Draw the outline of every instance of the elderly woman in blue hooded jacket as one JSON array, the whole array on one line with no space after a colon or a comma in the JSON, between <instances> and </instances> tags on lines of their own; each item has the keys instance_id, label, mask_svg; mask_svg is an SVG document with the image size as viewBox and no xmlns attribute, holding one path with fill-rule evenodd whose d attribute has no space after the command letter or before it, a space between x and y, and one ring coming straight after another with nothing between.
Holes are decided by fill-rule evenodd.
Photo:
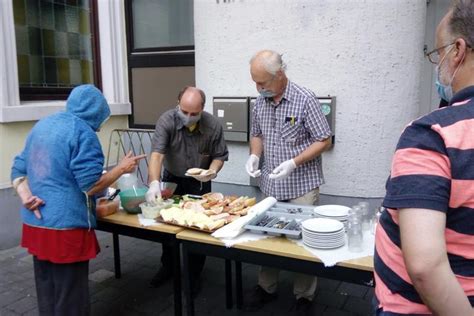
<instances>
[{"instance_id":1,"label":"elderly woman in blue hooded jacket","mask_svg":"<svg viewBox=\"0 0 474 316\"><path fill-rule=\"evenodd\" d=\"M89 197L105 189L124 173L132 172L142 156L127 155L108 173L103 174L104 157L100 143L96 134L100 127L110 116L110 110L104 95L94 85L82 85L73 89L68 98L65 111L54 114L38 121L28 135L24 149L14 160L11 172L12 183L22 202L21 212L23 224L21 245L33 255L35 278L39 311L40 315L87 315L90 311L88 287L88 264L90 259L95 258L100 249L93 229L96 225L95 213L89 206Z\"/></svg>"}]
</instances>

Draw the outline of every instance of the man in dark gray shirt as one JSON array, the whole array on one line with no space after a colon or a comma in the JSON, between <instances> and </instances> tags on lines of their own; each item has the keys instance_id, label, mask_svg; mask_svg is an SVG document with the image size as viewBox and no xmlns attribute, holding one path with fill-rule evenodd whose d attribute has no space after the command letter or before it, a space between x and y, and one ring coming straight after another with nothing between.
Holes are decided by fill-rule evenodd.
<instances>
[{"instance_id":1,"label":"man in dark gray shirt","mask_svg":"<svg viewBox=\"0 0 474 316\"><path fill-rule=\"evenodd\" d=\"M162 114L156 124L155 132L152 141L152 151L149 164L149 189L146 195L147 202L152 202L161 197L160 188L160 175L162 175L162 181L178 183L175 194L181 195L188 194L202 195L211 191L211 180L216 177L228 157L228 150L223 135L223 129L220 123L210 114L204 111L205 95L203 91L194 87L185 87L179 94L177 107ZM171 249L163 245L163 252L161 260L162 266L151 282L152 286L157 287L172 276L173 259ZM196 291L199 287L198 279L205 261L205 256L193 255L190 261L192 274L196 279L190 282ZM185 175L186 171L191 168L199 168L208 170L204 176L198 175L190 177Z\"/></svg>"}]
</instances>

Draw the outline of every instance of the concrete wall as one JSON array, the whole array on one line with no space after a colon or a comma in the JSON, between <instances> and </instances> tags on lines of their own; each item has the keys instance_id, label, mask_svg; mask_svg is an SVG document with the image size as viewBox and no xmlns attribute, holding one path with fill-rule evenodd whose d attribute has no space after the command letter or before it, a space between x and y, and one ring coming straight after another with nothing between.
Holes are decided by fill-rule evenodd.
<instances>
[{"instance_id":1,"label":"concrete wall","mask_svg":"<svg viewBox=\"0 0 474 316\"><path fill-rule=\"evenodd\" d=\"M310 88L319 95L335 95L337 99L336 130L336 144L333 150L323 155L326 184L321 187L321 193L337 196L362 197L381 197L384 193L384 183L389 173L391 157L400 133L406 124L418 115L419 85L423 54L422 50L425 31L426 0L371 0L365 1L335 0L263 0L219 1L195 0L196 85L205 91L208 97L206 109L212 113L212 97L217 96L241 96L256 95L255 87L250 77L248 62L254 52L267 47L283 53L283 59L288 65L287 73L290 79L299 84ZM248 149L246 145L230 144L230 160L216 180L229 183L249 184L249 180L244 170Z\"/></svg>"}]
</instances>

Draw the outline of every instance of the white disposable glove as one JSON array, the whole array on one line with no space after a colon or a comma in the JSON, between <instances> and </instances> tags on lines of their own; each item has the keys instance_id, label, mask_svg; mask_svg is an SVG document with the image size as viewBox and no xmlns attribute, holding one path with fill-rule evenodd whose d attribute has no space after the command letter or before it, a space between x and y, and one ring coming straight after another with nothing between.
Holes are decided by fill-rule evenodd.
<instances>
[{"instance_id":1,"label":"white disposable glove","mask_svg":"<svg viewBox=\"0 0 474 316\"><path fill-rule=\"evenodd\" d=\"M261 175L261 171L259 168L258 170L260 158L257 156L253 154L251 154L248 159L245 166L247 172L250 176L255 178L260 176Z\"/></svg>"},{"instance_id":2,"label":"white disposable glove","mask_svg":"<svg viewBox=\"0 0 474 316\"><path fill-rule=\"evenodd\" d=\"M207 182L215 178L216 178L217 174L215 170L211 169L209 169L201 172L201 174L197 175L191 175L192 177L201 182Z\"/></svg>"},{"instance_id":3,"label":"white disposable glove","mask_svg":"<svg viewBox=\"0 0 474 316\"><path fill-rule=\"evenodd\" d=\"M146 201L151 204L155 204L157 199L161 199L161 186L159 181L158 180L154 180L149 184L149 188L145 196Z\"/></svg>"},{"instance_id":4,"label":"white disposable glove","mask_svg":"<svg viewBox=\"0 0 474 316\"><path fill-rule=\"evenodd\" d=\"M294 159L290 159L290 160L285 161L282 163L271 172L273 173L269 175L269 178L275 180L282 180L288 177L296 168L297 167L295 161L294 163Z\"/></svg>"}]
</instances>

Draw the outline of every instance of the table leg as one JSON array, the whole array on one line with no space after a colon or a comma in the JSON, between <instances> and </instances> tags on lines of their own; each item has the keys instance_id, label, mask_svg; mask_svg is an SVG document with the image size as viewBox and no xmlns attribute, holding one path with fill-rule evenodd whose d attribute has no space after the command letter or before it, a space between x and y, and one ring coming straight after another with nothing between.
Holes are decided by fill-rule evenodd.
<instances>
[{"instance_id":1,"label":"table leg","mask_svg":"<svg viewBox=\"0 0 474 316\"><path fill-rule=\"evenodd\" d=\"M180 248L178 243L173 244L173 264L174 262L173 271L174 303L175 316L182 316L182 310L181 287L181 273L180 266L181 268L180 252Z\"/></svg>"},{"instance_id":2,"label":"table leg","mask_svg":"<svg viewBox=\"0 0 474 316\"><path fill-rule=\"evenodd\" d=\"M235 272L236 278L236 305L237 309L242 309L243 301L243 296L242 277L242 263L239 261L235 261L235 265L236 273Z\"/></svg>"},{"instance_id":3,"label":"table leg","mask_svg":"<svg viewBox=\"0 0 474 316\"><path fill-rule=\"evenodd\" d=\"M194 316L194 303L191 290L191 272L189 268L189 254L185 243L184 242L182 248L183 254L182 252L183 260L183 265L184 287L184 292L186 303L186 311L188 316Z\"/></svg>"},{"instance_id":4,"label":"table leg","mask_svg":"<svg viewBox=\"0 0 474 316\"><path fill-rule=\"evenodd\" d=\"M226 293L226 307L227 309L231 309L233 304L232 291L232 267L231 262L229 259L225 259L225 273Z\"/></svg>"},{"instance_id":5,"label":"table leg","mask_svg":"<svg viewBox=\"0 0 474 316\"><path fill-rule=\"evenodd\" d=\"M115 278L117 278L117 279L121 277L121 270L120 253L119 240L119 236L117 233L113 233L113 242L114 258L114 262Z\"/></svg>"}]
</instances>

